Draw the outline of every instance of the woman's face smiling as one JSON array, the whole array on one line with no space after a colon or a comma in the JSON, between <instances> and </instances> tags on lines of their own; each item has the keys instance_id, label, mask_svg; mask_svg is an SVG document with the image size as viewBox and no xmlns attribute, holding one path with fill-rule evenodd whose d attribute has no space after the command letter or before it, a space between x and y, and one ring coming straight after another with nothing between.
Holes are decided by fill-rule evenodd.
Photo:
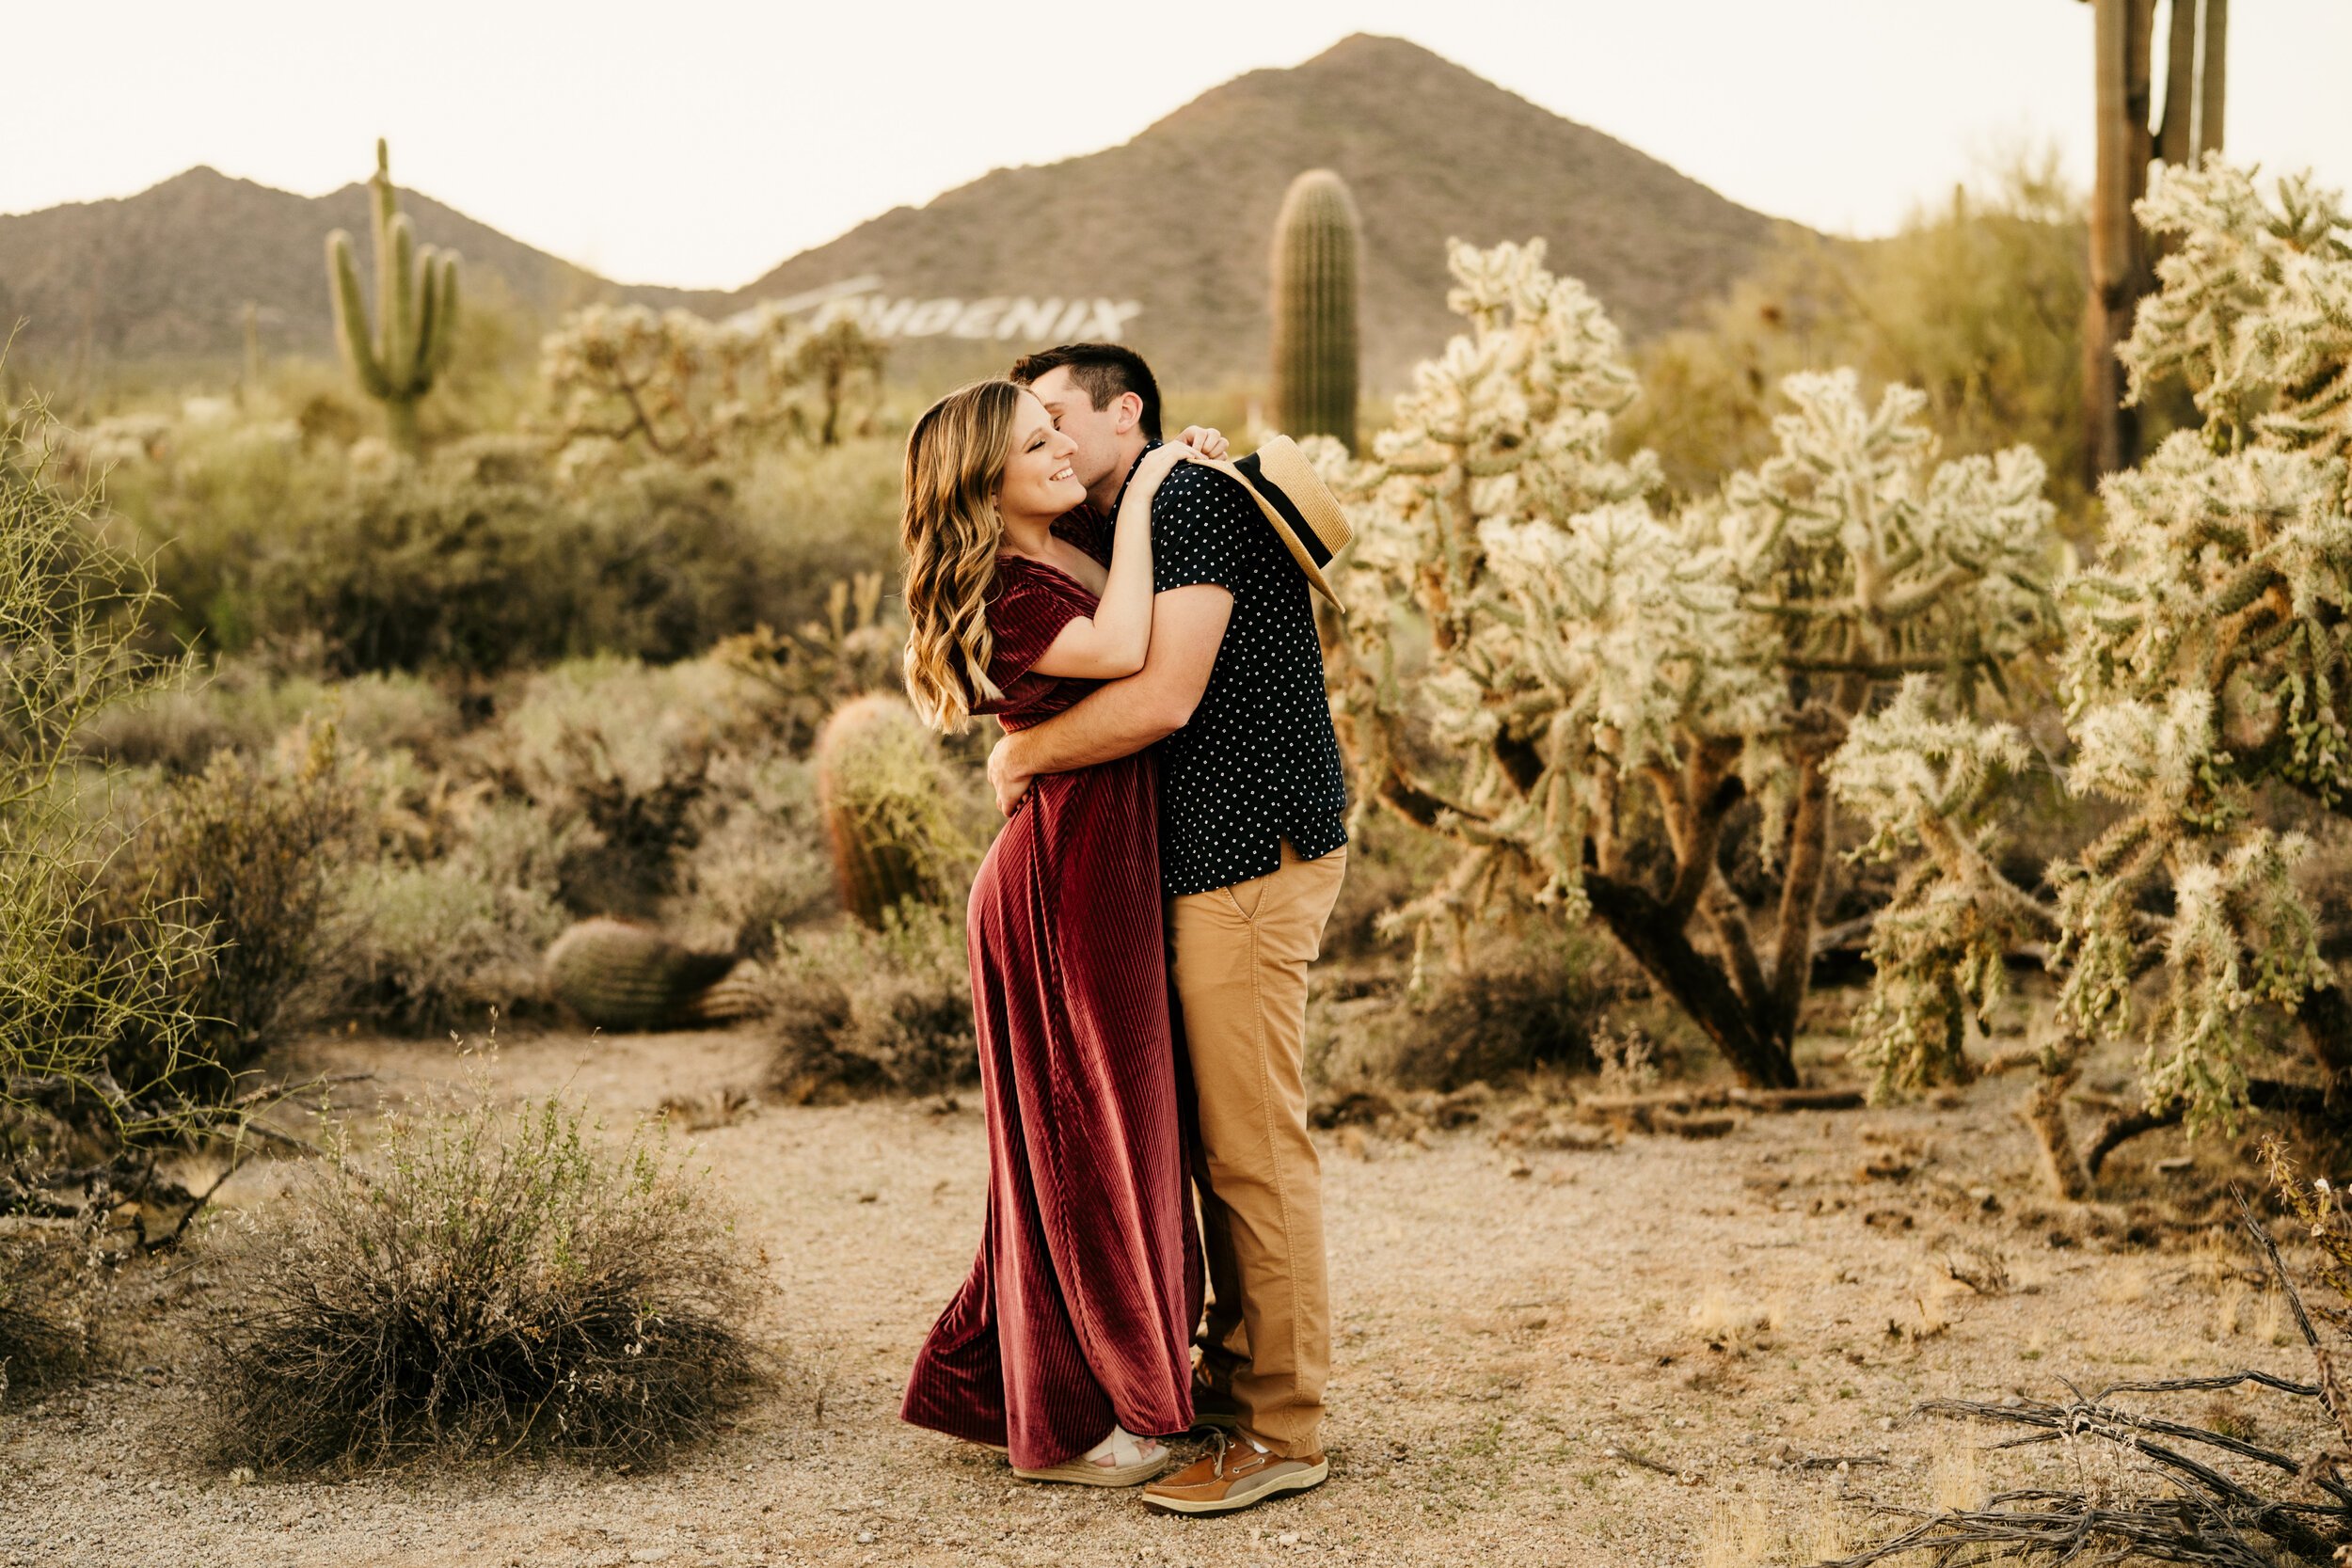
<instances>
[{"instance_id":1,"label":"woman's face smiling","mask_svg":"<svg viewBox=\"0 0 2352 1568\"><path fill-rule=\"evenodd\" d=\"M1057 430L1040 399L1025 390L1013 418L1013 439L998 494L999 512L1008 516L1055 518L1085 500L1087 489L1075 479L1071 462L1078 450L1075 442Z\"/></svg>"}]
</instances>

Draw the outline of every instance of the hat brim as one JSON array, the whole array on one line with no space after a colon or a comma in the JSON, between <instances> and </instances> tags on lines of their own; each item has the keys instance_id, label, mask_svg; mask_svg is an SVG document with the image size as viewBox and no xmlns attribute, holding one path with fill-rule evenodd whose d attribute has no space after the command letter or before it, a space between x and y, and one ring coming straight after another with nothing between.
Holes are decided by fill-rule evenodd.
<instances>
[{"instance_id":1,"label":"hat brim","mask_svg":"<svg viewBox=\"0 0 2352 1568\"><path fill-rule=\"evenodd\" d=\"M1345 609L1322 569L1349 541L1352 531L1334 495L1288 436L1276 436L1255 452L1240 460L1216 460L1206 464L1238 481L1249 494L1311 586L1338 610ZM1310 509L1327 519L1324 530L1318 531L1309 517Z\"/></svg>"}]
</instances>

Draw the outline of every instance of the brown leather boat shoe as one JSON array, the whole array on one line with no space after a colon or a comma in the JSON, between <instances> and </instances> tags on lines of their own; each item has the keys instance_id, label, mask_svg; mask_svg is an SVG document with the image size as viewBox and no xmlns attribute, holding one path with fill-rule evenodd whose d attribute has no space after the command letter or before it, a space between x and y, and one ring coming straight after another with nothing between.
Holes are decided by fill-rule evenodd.
<instances>
[{"instance_id":1,"label":"brown leather boat shoe","mask_svg":"<svg viewBox=\"0 0 2352 1568\"><path fill-rule=\"evenodd\" d=\"M1328 1478L1328 1461L1322 1452L1292 1459L1274 1453L1243 1430L1229 1437L1217 1432L1213 1451L1184 1469L1146 1487L1142 1498L1148 1506L1183 1514L1210 1514L1234 1512L1279 1496L1310 1490Z\"/></svg>"}]
</instances>

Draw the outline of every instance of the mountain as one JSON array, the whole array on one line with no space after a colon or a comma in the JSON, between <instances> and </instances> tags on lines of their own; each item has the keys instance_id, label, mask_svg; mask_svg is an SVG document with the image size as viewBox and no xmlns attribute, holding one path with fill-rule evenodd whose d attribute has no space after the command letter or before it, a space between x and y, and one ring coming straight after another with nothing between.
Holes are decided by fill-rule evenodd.
<instances>
[{"instance_id":1,"label":"mountain","mask_svg":"<svg viewBox=\"0 0 2352 1568\"><path fill-rule=\"evenodd\" d=\"M410 190L401 197L423 242L459 249L473 300L504 296L542 324L589 299L623 299L723 314L766 300L853 309L895 339L894 359L922 374L1000 366L1014 350L1115 330L1151 356L1168 382L1197 388L1263 383L1268 349L1268 256L1274 219L1290 180L1307 167L1333 167L1351 183L1363 221L1362 332L1369 385L1393 388L1457 325L1445 308L1444 242L1546 238L1552 267L1584 279L1632 337L1666 328L1750 269L1779 226L1615 139L1545 110L1412 43L1357 34L1295 69L1255 71L1203 94L1119 147L1051 165L997 170L916 208L898 208L798 256L735 293L613 284ZM0 217L0 328L24 318L15 366L231 359L242 350L244 304L256 301L266 351L332 354L322 239L334 227L365 233L367 191L359 183L310 198L197 167L136 196Z\"/></svg>"},{"instance_id":2,"label":"mountain","mask_svg":"<svg viewBox=\"0 0 2352 1568\"><path fill-rule=\"evenodd\" d=\"M1368 383L1393 388L1459 325L1444 305L1448 236L1481 244L1544 236L1551 267L1583 279L1633 337L1677 325L1692 303L1718 294L1754 263L1777 225L1613 138L1543 109L1406 40L1357 34L1295 69L1255 71L1201 95L1117 148L1047 166L997 170L916 208L898 208L787 261L742 292L747 298L802 295L858 280L869 301L1103 302L1139 305L1123 332L1168 379L1193 384L1262 380L1268 352L1268 256L1275 218L1290 180L1307 167L1335 168L1352 186L1363 223L1362 329ZM1007 348L1059 335L1034 324L1011 323ZM917 307L911 325L939 327L951 312ZM1073 307L1055 326L1094 323ZM963 336L998 336L983 316Z\"/></svg>"},{"instance_id":3,"label":"mountain","mask_svg":"<svg viewBox=\"0 0 2352 1568\"><path fill-rule=\"evenodd\" d=\"M86 355L96 361L131 362L233 356L242 351L244 306L256 302L264 347L273 352L333 354L323 239L337 227L361 236L362 265L370 266L368 188L357 182L319 198L307 198L198 166L131 198L65 205L0 219L0 327L24 321L12 356L50 365ZM708 309L724 308L721 293L615 285L420 194L403 189L401 199L422 243L453 247L465 257L465 290L496 290L543 320L588 300L620 298Z\"/></svg>"}]
</instances>

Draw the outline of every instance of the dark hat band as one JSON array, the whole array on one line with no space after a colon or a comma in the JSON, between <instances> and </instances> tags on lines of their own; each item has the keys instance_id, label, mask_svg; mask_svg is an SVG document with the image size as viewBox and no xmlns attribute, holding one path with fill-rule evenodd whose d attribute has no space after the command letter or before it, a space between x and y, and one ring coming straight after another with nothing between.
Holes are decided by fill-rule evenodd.
<instances>
[{"instance_id":1,"label":"dark hat band","mask_svg":"<svg viewBox=\"0 0 2352 1568\"><path fill-rule=\"evenodd\" d=\"M1319 569L1331 562L1333 552L1322 540L1281 487L1263 473L1262 452L1254 452L1234 462L1233 467L1247 476L1253 488L1275 508Z\"/></svg>"}]
</instances>

